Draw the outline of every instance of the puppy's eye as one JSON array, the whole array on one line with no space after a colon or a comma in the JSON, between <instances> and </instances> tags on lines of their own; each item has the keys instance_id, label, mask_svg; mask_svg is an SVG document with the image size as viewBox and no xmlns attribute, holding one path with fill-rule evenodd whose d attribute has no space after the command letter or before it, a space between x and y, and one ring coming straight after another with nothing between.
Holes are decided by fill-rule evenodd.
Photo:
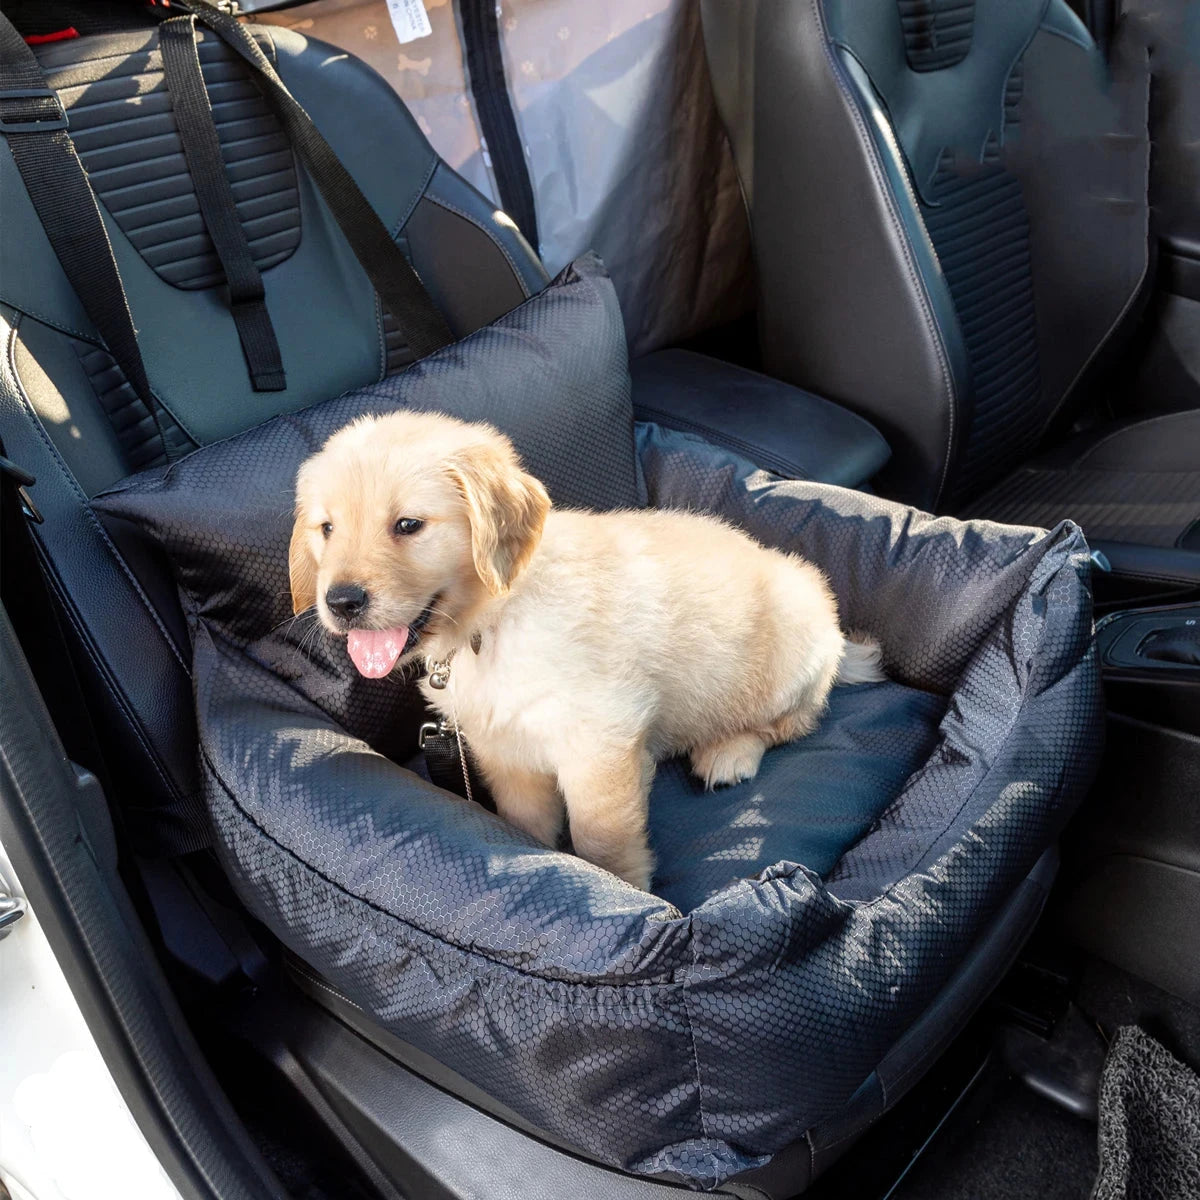
<instances>
[{"instance_id":1,"label":"puppy's eye","mask_svg":"<svg viewBox=\"0 0 1200 1200\"><path fill-rule=\"evenodd\" d=\"M404 517L397 520L394 526L394 531L396 535L407 536L417 533L424 525L424 520L408 517Z\"/></svg>"},{"instance_id":2,"label":"puppy's eye","mask_svg":"<svg viewBox=\"0 0 1200 1200\"><path fill-rule=\"evenodd\" d=\"M324 538L328 539L331 535L333 531L333 526L331 522L325 522L319 527Z\"/></svg>"}]
</instances>

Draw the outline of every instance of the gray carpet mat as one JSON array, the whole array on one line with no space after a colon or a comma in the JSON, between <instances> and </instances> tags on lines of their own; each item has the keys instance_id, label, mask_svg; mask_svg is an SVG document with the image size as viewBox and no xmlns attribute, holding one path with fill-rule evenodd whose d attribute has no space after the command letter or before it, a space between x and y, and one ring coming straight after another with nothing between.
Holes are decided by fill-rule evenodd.
<instances>
[{"instance_id":1,"label":"gray carpet mat","mask_svg":"<svg viewBox=\"0 0 1200 1200\"><path fill-rule=\"evenodd\" d=\"M996 1071L936 1138L898 1188L890 1194L890 1200L1088 1200L1097 1168L1095 1127L1030 1091L1025 1085ZM866 1192L832 1193L830 1200L866 1200Z\"/></svg>"},{"instance_id":2,"label":"gray carpet mat","mask_svg":"<svg viewBox=\"0 0 1200 1200\"><path fill-rule=\"evenodd\" d=\"M1099 1143L1100 1169L1091 1200L1196 1200L1200 1195L1200 1078L1146 1033L1133 1025L1120 1029L1108 1053L1101 1085Z\"/></svg>"}]
</instances>

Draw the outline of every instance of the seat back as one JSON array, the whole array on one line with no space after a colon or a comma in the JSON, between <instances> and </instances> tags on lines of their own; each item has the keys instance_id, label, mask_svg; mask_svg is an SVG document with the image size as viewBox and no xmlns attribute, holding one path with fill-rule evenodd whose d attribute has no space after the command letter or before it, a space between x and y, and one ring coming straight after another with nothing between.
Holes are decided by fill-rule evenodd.
<instances>
[{"instance_id":1,"label":"seat back","mask_svg":"<svg viewBox=\"0 0 1200 1200\"><path fill-rule=\"evenodd\" d=\"M101 527L87 499L130 472L163 462L173 452L223 438L279 413L297 410L402 368L412 357L241 60L209 31L199 34L199 58L239 216L263 282L288 381L283 392L255 392L251 386L218 261L204 225L178 136L155 27L39 45L38 58L69 115L70 132L99 201L129 300L146 368L165 420L147 411L101 343L56 259L5 143L0 145L0 324L6 349L0 368L0 435L9 456L38 478L30 493L45 519L35 530L50 581L60 600L130 833L143 850L182 851L202 843L204 825L196 772L187 629L166 573L134 535ZM394 93L375 73L344 53L290 31L261 28L255 34L286 86L307 110L413 264L459 337L492 320L544 286L546 273L513 224L441 162Z\"/></svg>"},{"instance_id":2,"label":"seat back","mask_svg":"<svg viewBox=\"0 0 1200 1200\"><path fill-rule=\"evenodd\" d=\"M767 370L864 413L889 437L894 455L884 483L899 498L928 507L949 507L985 487L1030 453L1081 390L1080 379L1139 296L1148 267L1147 132L1148 75L1144 62L1122 62L1111 71L1065 0L703 0L704 34L720 109L729 130L751 215L760 284L760 333Z\"/></svg>"}]
</instances>

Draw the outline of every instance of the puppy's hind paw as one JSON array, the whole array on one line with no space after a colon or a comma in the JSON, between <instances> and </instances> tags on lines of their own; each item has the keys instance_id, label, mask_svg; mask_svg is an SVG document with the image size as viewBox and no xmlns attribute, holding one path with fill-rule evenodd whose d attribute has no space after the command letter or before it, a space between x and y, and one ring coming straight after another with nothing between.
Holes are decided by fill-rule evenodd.
<instances>
[{"instance_id":1,"label":"puppy's hind paw","mask_svg":"<svg viewBox=\"0 0 1200 1200\"><path fill-rule=\"evenodd\" d=\"M693 749L690 756L693 771L697 777L703 780L707 789L725 785L730 785L750 780L757 774L767 744L759 735L747 733L738 735Z\"/></svg>"}]
</instances>

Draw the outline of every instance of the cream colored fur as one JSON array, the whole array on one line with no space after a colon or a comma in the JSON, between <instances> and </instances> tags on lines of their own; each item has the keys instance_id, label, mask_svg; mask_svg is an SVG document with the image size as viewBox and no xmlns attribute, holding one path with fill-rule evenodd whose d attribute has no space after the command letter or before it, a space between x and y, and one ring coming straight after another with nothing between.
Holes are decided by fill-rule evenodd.
<instances>
[{"instance_id":1,"label":"cream colored fur","mask_svg":"<svg viewBox=\"0 0 1200 1200\"><path fill-rule=\"evenodd\" d=\"M566 815L576 853L642 888L649 888L654 864L647 840L647 799L656 761L686 752L696 774L709 788L754 777L767 747L808 734L822 715L832 684L882 680L878 645L861 638L849 643L840 629L836 604L821 572L798 557L770 550L715 517L674 511L551 511L542 485L522 471L510 443L492 429L430 414L403 413L357 422L336 434L300 471L290 571L297 612L315 603L328 629L342 632L322 600L331 584L357 582L371 594L361 625L375 630L410 624L435 596L437 613L405 660L454 658L445 691L421 685L428 702L458 725L492 790L500 814L548 845L556 844ZM400 516L424 520L420 533L400 538L392 530Z\"/></svg>"}]
</instances>

